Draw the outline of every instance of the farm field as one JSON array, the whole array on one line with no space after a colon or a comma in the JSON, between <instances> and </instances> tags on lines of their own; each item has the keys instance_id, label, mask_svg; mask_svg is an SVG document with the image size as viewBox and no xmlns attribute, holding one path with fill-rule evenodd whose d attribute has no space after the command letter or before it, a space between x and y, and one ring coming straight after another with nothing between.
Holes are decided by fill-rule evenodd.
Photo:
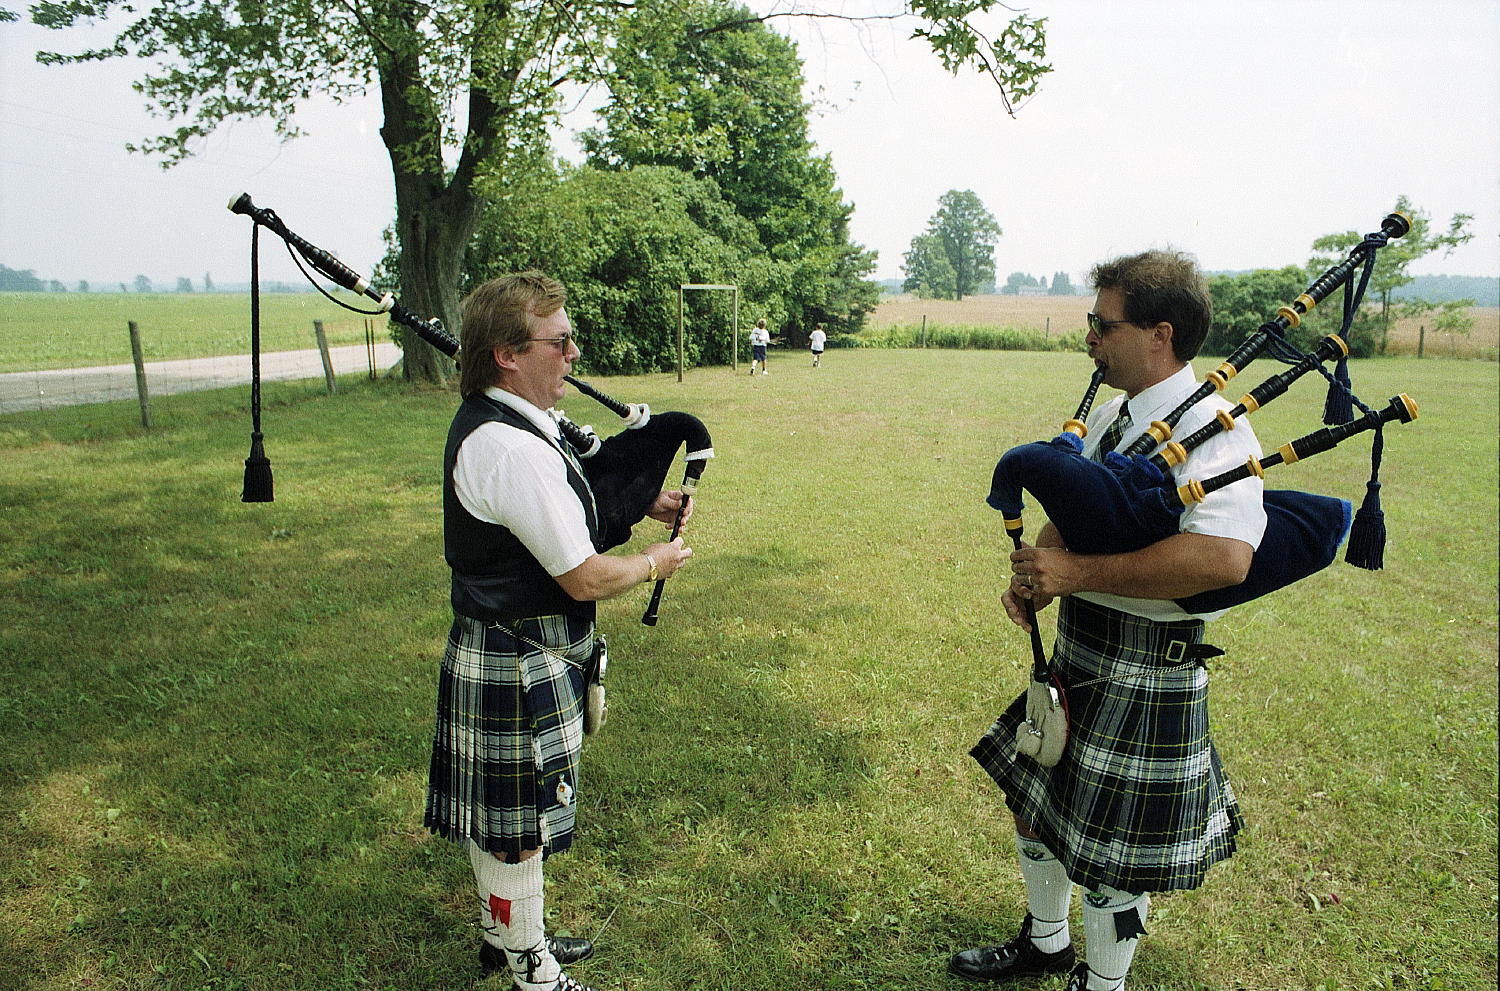
<instances>
[{"instance_id":1,"label":"farm field","mask_svg":"<svg viewBox=\"0 0 1500 991\"><path fill-rule=\"evenodd\" d=\"M508 987L478 980L475 900L466 856L421 828L437 663L450 616L441 545L440 455L455 396L385 381L354 381L334 394L268 387L265 415L276 502L239 501L249 428L236 395L171 396L176 414L145 431L125 413L79 436L70 410L1 419L0 706L0 987L22 991L346 991ZM849 350L831 350L814 370L803 353L771 352L769 377L717 369L595 380L611 396L701 416L715 441L689 535L694 561L668 584L657 627L641 626L646 589L600 604L611 647L609 724L586 744L577 843L548 864L548 920L557 931L600 938L599 953L574 973L606 991L971 990L942 971L954 949L1010 938L1024 909L1011 827L995 788L966 752L1028 676L1027 638L996 615L1009 541L985 498L996 459L1010 446L1052 436L1080 399L1089 363L1076 353ZM1397 358L1354 365L1355 388L1370 401L1409 391L1422 418L1386 431L1382 499L1389 539L1382 572L1342 564L1234 611L1211 626L1213 729L1248 822L1237 853L1198 890L1156 897L1130 985L1142 991L1494 991L1497 979L1497 406L1500 364ZM1353 441L1267 480L1359 500L1369 469L1369 445ZM1301 385L1254 415L1267 449L1316 428L1322 390ZM593 401L570 394L566 412L608 435L616 429ZM657 539L657 526L640 526L632 547Z\"/></svg>"},{"instance_id":2,"label":"farm field","mask_svg":"<svg viewBox=\"0 0 1500 991\"><path fill-rule=\"evenodd\" d=\"M206 357L250 353L250 298L248 293L36 293L0 292L0 373L123 364L132 362L129 321L138 323L145 361ZM316 347L313 320L322 320L330 346L365 343L364 317L334 304L315 292L261 294L261 334L263 351L297 350ZM385 316L372 317L378 341L388 340Z\"/></svg>"},{"instance_id":3,"label":"farm field","mask_svg":"<svg viewBox=\"0 0 1500 991\"><path fill-rule=\"evenodd\" d=\"M884 297L868 322L872 328L920 324L925 315L930 325L1009 326L1050 330L1053 335L1084 330L1084 315L1092 305L1092 295L1071 297L986 295L968 297L961 301L921 299L909 296ZM1468 311L1474 319L1474 329L1467 335L1426 335L1424 355L1495 360L1500 352L1500 307L1474 307ZM1390 334L1389 355L1416 355L1422 321L1406 320L1395 323Z\"/></svg>"}]
</instances>

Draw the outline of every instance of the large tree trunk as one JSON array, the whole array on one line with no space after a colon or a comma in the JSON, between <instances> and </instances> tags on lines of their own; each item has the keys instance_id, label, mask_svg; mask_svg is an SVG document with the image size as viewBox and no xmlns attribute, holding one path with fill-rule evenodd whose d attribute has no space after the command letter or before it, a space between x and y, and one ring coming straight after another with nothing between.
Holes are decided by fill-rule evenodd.
<instances>
[{"instance_id":1,"label":"large tree trunk","mask_svg":"<svg viewBox=\"0 0 1500 991\"><path fill-rule=\"evenodd\" d=\"M421 318L437 318L454 337L460 335L459 284L467 247L478 219L481 203L474 192L471 159L484 150L488 116L480 114L480 139L464 152L465 165L449 175L442 160L442 121L431 91L423 84L416 43L410 33L411 25L398 17L387 23L392 33L408 33L407 43L391 45L378 63L384 116L381 135L392 164L397 214L396 227L402 305ZM403 368L407 380L446 384L453 367L450 360L409 330L402 328Z\"/></svg>"},{"instance_id":2,"label":"large tree trunk","mask_svg":"<svg viewBox=\"0 0 1500 991\"><path fill-rule=\"evenodd\" d=\"M471 195L447 189L432 195L421 178L397 177L397 214L396 223L399 248L399 272L403 305L422 318L437 317L451 334L459 336L459 286L465 254L478 214L478 201ZM407 380L445 384L453 367L452 361L407 329L402 328L403 370Z\"/></svg>"}]
</instances>

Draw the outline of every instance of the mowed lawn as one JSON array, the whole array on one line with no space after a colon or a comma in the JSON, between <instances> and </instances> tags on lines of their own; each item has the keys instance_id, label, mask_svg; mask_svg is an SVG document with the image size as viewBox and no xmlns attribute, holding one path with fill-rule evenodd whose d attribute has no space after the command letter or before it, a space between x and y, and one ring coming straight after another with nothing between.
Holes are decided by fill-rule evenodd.
<instances>
[{"instance_id":1,"label":"mowed lawn","mask_svg":"<svg viewBox=\"0 0 1500 991\"><path fill-rule=\"evenodd\" d=\"M23 989L503 989L502 979L477 984L475 901L466 857L420 827L435 675L449 614L440 536L440 454L454 396L354 381L331 397L268 388L264 424L277 501L251 506L239 501L250 419L219 396L177 396L169 430L120 425L73 441L66 412L0 418L0 493L7 521L0 547L0 987ZM1024 909L1008 818L996 791L965 752L1027 678L1028 642L997 611L1008 553L999 515L983 504L996 458L1012 445L1051 436L1076 405L1089 371L1082 355L999 352L830 351L815 371L803 353L772 352L769 377L722 369L595 381L616 397L696 413L710 426L718 456L704 473L691 567L668 583L657 628L641 626L645 588L601 607L612 650L609 723L587 745L578 843L548 866L550 924L601 940L599 954L575 972L605 990L965 988L942 972L952 950L1010 937ZM1404 390L1418 399L1421 419L1386 431L1383 501L1390 538L1383 572L1343 565L1236 610L1213 626L1212 704L1217 741L1249 822L1237 855L1196 891L1155 898L1132 989L1492 989L1496 986L1497 364L1397 358L1354 363L1354 385L1373 406ZM1361 498L1370 448L1358 440L1298 465L1273 469L1269 484ZM1266 449L1317 428L1323 390L1310 380L1254 416ZM574 417L613 432L603 408L575 395L564 404ZM1247 385L1280 367L1249 368Z\"/></svg>"}]
</instances>

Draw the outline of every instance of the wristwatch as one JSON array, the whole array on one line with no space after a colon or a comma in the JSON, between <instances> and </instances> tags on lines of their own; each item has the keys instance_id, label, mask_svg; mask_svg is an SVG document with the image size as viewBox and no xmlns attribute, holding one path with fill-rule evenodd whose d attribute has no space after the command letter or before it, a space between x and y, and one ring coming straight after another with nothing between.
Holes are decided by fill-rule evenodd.
<instances>
[{"instance_id":1,"label":"wristwatch","mask_svg":"<svg viewBox=\"0 0 1500 991\"><path fill-rule=\"evenodd\" d=\"M654 558L648 553L642 552L648 561L649 567L649 573L645 581L648 582L654 582L659 580L658 565Z\"/></svg>"}]
</instances>

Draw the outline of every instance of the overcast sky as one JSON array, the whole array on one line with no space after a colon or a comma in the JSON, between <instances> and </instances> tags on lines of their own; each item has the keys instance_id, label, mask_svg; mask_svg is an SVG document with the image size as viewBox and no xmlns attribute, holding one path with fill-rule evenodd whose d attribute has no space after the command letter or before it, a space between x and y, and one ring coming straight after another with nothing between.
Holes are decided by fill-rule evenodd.
<instances>
[{"instance_id":1,"label":"overcast sky","mask_svg":"<svg viewBox=\"0 0 1500 991\"><path fill-rule=\"evenodd\" d=\"M1450 256L1419 262L1416 272L1500 276L1500 4L1492 0L1285 0L1141 0L1113 5L1079 0L1037 0L1029 12L1046 17L1053 72L1015 118L1005 116L992 82L976 75L949 76L905 26L773 21L775 28L798 37L815 114L811 130L820 150L830 154L853 216L853 239L879 252L878 278L900 277L903 253L949 189L973 189L1002 226L996 270L1081 277L1095 261L1113 254L1166 244L1192 252L1212 271L1304 263L1315 237L1338 230L1372 231L1403 193L1443 227L1454 212L1473 213L1474 241ZM130 84L140 68L124 61L92 66L42 67L31 56L40 47L72 48L67 35L20 24L0 24L0 263L74 286L80 278L102 287L146 275L164 289L181 277L225 283L248 280L249 222L224 209L232 195L245 190L300 234L367 273L381 254L380 232L393 219L393 195L376 100L347 106L315 105L302 116L310 136L280 146L265 125L245 121L220 128L189 163L165 171L122 145L165 130L165 122L148 118ZM263 278L299 279L282 249L263 244ZM877 4L824 0L821 9L857 12ZM760 10L789 9L782 0L754 4ZM577 154L570 137L558 135L560 149Z\"/></svg>"}]
</instances>

